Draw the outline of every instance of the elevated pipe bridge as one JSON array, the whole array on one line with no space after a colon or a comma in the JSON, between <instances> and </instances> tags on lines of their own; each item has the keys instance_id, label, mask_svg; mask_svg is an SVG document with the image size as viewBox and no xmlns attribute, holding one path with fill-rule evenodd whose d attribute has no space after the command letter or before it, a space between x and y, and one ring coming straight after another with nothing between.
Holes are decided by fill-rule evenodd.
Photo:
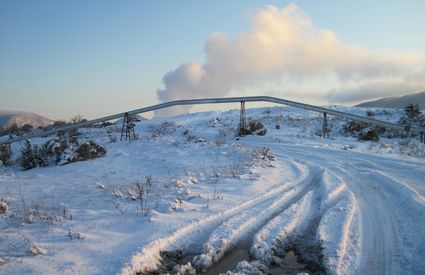
<instances>
[{"instance_id":1,"label":"elevated pipe bridge","mask_svg":"<svg viewBox=\"0 0 425 275\"><path fill-rule=\"evenodd\" d=\"M190 105L211 104L236 103L240 102L244 110L245 102L267 102L291 106L307 110L324 114L324 118L330 115L356 121L391 129L398 131L417 133L421 134L421 141L424 141L425 128L417 127L412 127L405 125L377 120L372 118L360 116L317 106L307 104L269 96L251 96L249 97L210 98L202 99L192 99L172 101L129 111L99 118L76 124L64 126L41 132L21 136L7 140L0 141L0 145L13 143L36 137L45 136L61 132L68 131L72 129L86 127L98 123L116 119L123 118L127 115L134 115L153 111L176 106Z\"/></svg>"}]
</instances>

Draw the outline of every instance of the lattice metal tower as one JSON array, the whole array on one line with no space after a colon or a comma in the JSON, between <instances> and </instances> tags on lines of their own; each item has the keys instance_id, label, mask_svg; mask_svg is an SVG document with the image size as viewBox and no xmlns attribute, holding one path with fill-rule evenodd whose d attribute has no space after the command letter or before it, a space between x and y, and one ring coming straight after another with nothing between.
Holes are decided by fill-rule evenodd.
<instances>
[{"instance_id":1,"label":"lattice metal tower","mask_svg":"<svg viewBox=\"0 0 425 275\"><path fill-rule=\"evenodd\" d=\"M245 101L241 101L240 117L239 132L239 136L242 136L246 135L247 129L246 111L245 108Z\"/></svg>"},{"instance_id":2,"label":"lattice metal tower","mask_svg":"<svg viewBox=\"0 0 425 275\"><path fill-rule=\"evenodd\" d=\"M136 138L136 137L134 129L135 125L134 120L135 122L134 116L131 115L127 113L125 113L121 134L121 136L120 140L135 140Z\"/></svg>"},{"instance_id":3,"label":"lattice metal tower","mask_svg":"<svg viewBox=\"0 0 425 275\"><path fill-rule=\"evenodd\" d=\"M323 114L323 122L322 137L325 138L329 138L329 134L330 130L328 125L328 121L327 114L325 111Z\"/></svg>"}]
</instances>

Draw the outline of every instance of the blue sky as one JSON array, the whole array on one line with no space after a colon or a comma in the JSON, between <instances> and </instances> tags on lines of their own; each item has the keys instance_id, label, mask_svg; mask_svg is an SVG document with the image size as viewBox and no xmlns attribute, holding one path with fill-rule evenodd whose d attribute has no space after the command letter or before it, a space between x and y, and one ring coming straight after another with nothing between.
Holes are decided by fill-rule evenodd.
<instances>
[{"instance_id":1,"label":"blue sky","mask_svg":"<svg viewBox=\"0 0 425 275\"><path fill-rule=\"evenodd\" d=\"M425 1L231 1L44 1L1 0L0 8L0 109L30 111L39 113L53 119L67 119L78 113L89 118L93 118L157 103L157 89L170 90L161 81L165 73L169 72L188 62L198 62L202 68L207 63L204 48L207 40L213 32L224 32L231 40L251 31L253 23L251 19L268 4L282 9L293 3L310 18L315 28L331 30L343 44L354 45L374 54L386 53L397 54L425 54L425 37L423 33L425 26ZM263 88L263 92L282 90L282 94L271 92L272 95L303 100L302 96L294 97L289 89L286 94L283 87L291 86L295 90L314 86L311 92L322 89L323 93L317 92L317 97L308 97L305 101L319 104L346 101L346 95L330 96L334 90L357 91L358 87L346 85L340 81L330 80L326 87L320 88L320 84L326 76L316 73L313 77L291 78L289 84L282 80L282 76L251 84L231 83L231 92L224 95L238 95L251 94ZM409 83L402 94L420 91L422 83ZM300 81L307 84L295 87ZM371 82L364 81L364 88ZM380 84L385 80L380 76ZM282 69L281 73L288 73Z\"/></svg>"}]
</instances>

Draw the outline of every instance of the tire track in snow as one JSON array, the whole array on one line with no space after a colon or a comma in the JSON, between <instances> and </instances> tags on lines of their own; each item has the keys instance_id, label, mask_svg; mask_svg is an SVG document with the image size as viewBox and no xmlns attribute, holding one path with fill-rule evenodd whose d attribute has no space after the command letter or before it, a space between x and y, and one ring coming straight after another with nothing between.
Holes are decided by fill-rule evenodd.
<instances>
[{"instance_id":1,"label":"tire track in snow","mask_svg":"<svg viewBox=\"0 0 425 275\"><path fill-rule=\"evenodd\" d=\"M250 251L254 258L261 261L261 265L269 266L272 262L279 264L282 260L280 253L276 256L277 251L286 251L296 249L307 265L314 271L319 272L322 264L331 272L343 274L350 270L345 267L346 250L351 249L348 239L352 232L352 221L357 209L351 205L355 202L353 194L347 188L344 182L326 169L322 176L319 188L311 191L298 201L293 204L268 223L255 235ZM326 263L321 263L318 247L320 241L322 241ZM254 267L258 266L258 262L254 261L249 264Z\"/></svg>"},{"instance_id":2,"label":"tire track in snow","mask_svg":"<svg viewBox=\"0 0 425 275\"><path fill-rule=\"evenodd\" d=\"M213 215L201 218L178 230L173 234L169 236L152 241L149 245L145 246L141 251L132 257L131 262L122 269L121 274L131 274L149 272L155 270L161 266L161 260L160 251L179 249L184 249L189 246L193 239L199 239L199 235L203 235L207 232L211 232L223 222L233 217L246 210L254 207L259 204L270 204L277 198L291 189L305 182L310 182L314 176L315 171L305 170L303 173L299 182L293 183L284 183L258 196L253 197L237 206ZM296 165L295 168L300 169L301 165Z\"/></svg>"},{"instance_id":3,"label":"tire track in snow","mask_svg":"<svg viewBox=\"0 0 425 275\"><path fill-rule=\"evenodd\" d=\"M204 245L204 252L193 259L192 264L199 270L205 270L217 262L228 252L237 245L240 240L251 232L255 232L265 224L275 217L285 209L300 199L311 189L317 189L318 179L323 172L318 170L312 178L308 178L304 181L297 185L297 189L289 190L280 197L276 198L272 201L257 205L258 206L245 211L238 216L230 219L214 230L209 239Z\"/></svg>"}]
</instances>

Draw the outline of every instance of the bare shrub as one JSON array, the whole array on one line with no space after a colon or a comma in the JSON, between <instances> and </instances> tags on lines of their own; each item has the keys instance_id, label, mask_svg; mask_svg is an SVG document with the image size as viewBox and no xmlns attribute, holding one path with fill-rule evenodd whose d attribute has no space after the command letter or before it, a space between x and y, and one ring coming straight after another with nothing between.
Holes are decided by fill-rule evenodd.
<instances>
[{"instance_id":1,"label":"bare shrub","mask_svg":"<svg viewBox=\"0 0 425 275\"><path fill-rule=\"evenodd\" d=\"M115 143L117 141L117 137L115 136L112 128L107 129L106 131L108 138L111 143Z\"/></svg>"},{"instance_id":2,"label":"bare shrub","mask_svg":"<svg viewBox=\"0 0 425 275\"><path fill-rule=\"evenodd\" d=\"M138 182L135 183L137 194L137 198L140 202L140 210L143 212L145 208L146 201L144 195L145 197L145 187L141 184Z\"/></svg>"},{"instance_id":3,"label":"bare shrub","mask_svg":"<svg viewBox=\"0 0 425 275\"><path fill-rule=\"evenodd\" d=\"M175 123L174 122L170 122L166 121L159 124L153 124L148 126L148 128L151 133L152 137L159 137L171 134L175 132L177 127Z\"/></svg>"},{"instance_id":4,"label":"bare shrub","mask_svg":"<svg viewBox=\"0 0 425 275\"><path fill-rule=\"evenodd\" d=\"M275 157L271 152L269 148L270 147L265 146L261 149L257 149L253 151L253 158L257 160L259 160L264 163L269 167L272 167L271 162L271 161L275 161Z\"/></svg>"},{"instance_id":5,"label":"bare shrub","mask_svg":"<svg viewBox=\"0 0 425 275\"><path fill-rule=\"evenodd\" d=\"M136 199L139 200L140 204L140 210L141 212L145 212L149 210L148 203L148 198L152 191L152 178L149 174L149 176L146 176L145 181L143 184L138 181L134 183L135 190L136 194Z\"/></svg>"},{"instance_id":6,"label":"bare shrub","mask_svg":"<svg viewBox=\"0 0 425 275\"><path fill-rule=\"evenodd\" d=\"M187 135L185 138L186 142L193 143L199 143L206 142L207 140L203 138L192 135Z\"/></svg>"},{"instance_id":7,"label":"bare shrub","mask_svg":"<svg viewBox=\"0 0 425 275\"><path fill-rule=\"evenodd\" d=\"M18 232L24 240L28 248L28 253L33 256L42 255L47 253L47 251L46 250L41 248L37 245L27 236L21 232Z\"/></svg>"},{"instance_id":8,"label":"bare shrub","mask_svg":"<svg viewBox=\"0 0 425 275\"><path fill-rule=\"evenodd\" d=\"M39 198L32 200L27 200L23 194L22 190L19 190L19 204L15 205L14 207L10 207L10 217L25 223L46 222L51 223L60 221L64 219L72 219L71 215L67 216L67 210L64 205L58 204L54 199L54 195L52 191L49 196L40 196Z\"/></svg>"},{"instance_id":9,"label":"bare shrub","mask_svg":"<svg viewBox=\"0 0 425 275\"><path fill-rule=\"evenodd\" d=\"M419 157L425 157L425 151L423 147L419 145L418 141L413 140L409 138L405 138L407 139L400 139L398 145L399 145L399 149L402 154Z\"/></svg>"},{"instance_id":10,"label":"bare shrub","mask_svg":"<svg viewBox=\"0 0 425 275\"><path fill-rule=\"evenodd\" d=\"M70 119L70 123L74 124L83 123L81 122L86 122L87 120L86 118L85 120L81 114L77 114L75 115Z\"/></svg>"}]
</instances>

